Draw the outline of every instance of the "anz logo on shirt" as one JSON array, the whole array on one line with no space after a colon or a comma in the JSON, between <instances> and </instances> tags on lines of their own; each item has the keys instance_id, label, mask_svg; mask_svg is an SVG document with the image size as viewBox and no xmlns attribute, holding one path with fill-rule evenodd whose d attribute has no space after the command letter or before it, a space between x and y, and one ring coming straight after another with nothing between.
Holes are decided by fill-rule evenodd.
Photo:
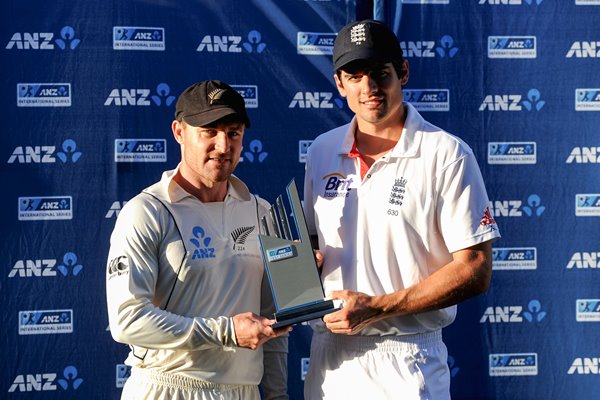
<instances>
[{"instance_id":1,"label":"anz logo on shirt","mask_svg":"<svg viewBox=\"0 0 600 400\"><path fill-rule=\"evenodd\" d=\"M215 252L215 248L209 246L210 245L212 238L205 233L204 229L200 226L195 226L192 230L193 237L188 240L196 247L191 258L193 259L197 259L216 258Z\"/></svg>"}]
</instances>

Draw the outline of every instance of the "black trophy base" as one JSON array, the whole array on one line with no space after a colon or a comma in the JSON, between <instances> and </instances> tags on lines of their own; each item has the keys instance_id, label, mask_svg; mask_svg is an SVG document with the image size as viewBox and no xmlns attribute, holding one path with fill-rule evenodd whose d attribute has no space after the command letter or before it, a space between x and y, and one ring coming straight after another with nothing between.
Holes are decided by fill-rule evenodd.
<instances>
[{"instance_id":1,"label":"black trophy base","mask_svg":"<svg viewBox=\"0 0 600 400\"><path fill-rule=\"evenodd\" d=\"M271 326L273 328L278 328L316 319L321 317L329 313L335 312L341 308L335 306L333 300L326 300L308 305L295 308L294 309L277 312L274 316L277 322Z\"/></svg>"}]
</instances>

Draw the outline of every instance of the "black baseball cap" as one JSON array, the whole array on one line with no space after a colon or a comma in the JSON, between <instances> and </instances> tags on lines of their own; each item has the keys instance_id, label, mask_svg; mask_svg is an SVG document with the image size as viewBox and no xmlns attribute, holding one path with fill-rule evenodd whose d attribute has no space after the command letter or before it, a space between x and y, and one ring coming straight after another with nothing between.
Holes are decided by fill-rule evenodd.
<instances>
[{"instance_id":1,"label":"black baseball cap","mask_svg":"<svg viewBox=\"0 0 600 400\"><path fill-rule=\"evenodd\" d=\"M244 99L237 91L227 84L218 80L208 80L195 83L187 88L179 97L176 104L175 117L178 120L182 120L190 125L199 127L206 126L223 118L229 116L236 116L244 123L246 127L250 127L250 121L246 112Z\"/></svg>"},{"instance_id":2,"label":"black baseball cap","mask_svg":"<svg viewBox=\"0 0 600 400\"><path fill-rule=\"evenodd\" d=\"M362 60L379 63L384 63L402 60L402 50L396 36L384 23L374 20L363 20L350 23L343 27L338 33L334 43L333 58L334 70L337 70L353 61Z\"/></svg>"}]
</instances>

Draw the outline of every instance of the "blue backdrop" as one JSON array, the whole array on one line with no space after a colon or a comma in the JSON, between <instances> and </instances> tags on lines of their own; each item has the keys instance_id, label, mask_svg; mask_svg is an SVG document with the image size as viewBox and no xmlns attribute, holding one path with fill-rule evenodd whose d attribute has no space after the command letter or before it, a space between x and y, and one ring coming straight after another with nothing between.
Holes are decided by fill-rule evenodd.
<instances>
[{"instance_id":1,"label":"blue backdrop","mask_svg":"<svg viewBox=\"0 0 600 400\"><path fill-rule=\"evenodd\" d=\"M351 113L333 85L331 55L335 33L350 20L375 14L397 32L412 70L404 95L429 120L464 139L473 147L481 167L491 201L490 208L504 236L494 246L494 272L489 293L460 305L457 321L443 332L449 349L453 399L593 399L600 390L600 227L600 32L600 0L425 0L383 1L337 0L171 1L6 1L1 4L0 35L3 44L0 104L5 120L1 141L2 225L0 296L5 313L1 351L4 361L0 379L0 398L117 399L129 370L122 364L128 349L111 340L105 308L105 269L109 237L122 204L176 165L180 154L170 132L175 97L191 83L206 79L221 79L235 86L245 98L253 124L244 137L243 161L236 172L256 192L272 202L292 177L303 181L303 158L312 138L351 119ZM308 365L309 328L297 325L290 339L289 398L302 399L302 381Z\"/></svg>"}]
</instances>

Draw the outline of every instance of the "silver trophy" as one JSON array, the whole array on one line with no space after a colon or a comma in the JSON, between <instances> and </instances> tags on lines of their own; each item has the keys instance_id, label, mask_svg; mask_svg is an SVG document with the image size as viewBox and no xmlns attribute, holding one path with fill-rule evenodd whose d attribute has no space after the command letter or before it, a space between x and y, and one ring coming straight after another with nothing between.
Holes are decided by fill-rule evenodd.
<instances>
[{"instance_id":1,"label":"silver trophy","mask_svg":"<svg viewBox=\"0 0 600 400\"><path fill-rule=\"evenodd\" d=\"M294 324L319 318L338 309L332 300L324 300L324 293L314 255L310 242L310 238L295 182L293 179L287 186L286 191L291 214L287 210L281 195L276 199L276 203L270 207L269 218L263 217L261 221L263 234L259 235L265 268L267 272L276 310L274 317L277 322L272 326L275 328Z\"/></svg>"}]
</instances>

